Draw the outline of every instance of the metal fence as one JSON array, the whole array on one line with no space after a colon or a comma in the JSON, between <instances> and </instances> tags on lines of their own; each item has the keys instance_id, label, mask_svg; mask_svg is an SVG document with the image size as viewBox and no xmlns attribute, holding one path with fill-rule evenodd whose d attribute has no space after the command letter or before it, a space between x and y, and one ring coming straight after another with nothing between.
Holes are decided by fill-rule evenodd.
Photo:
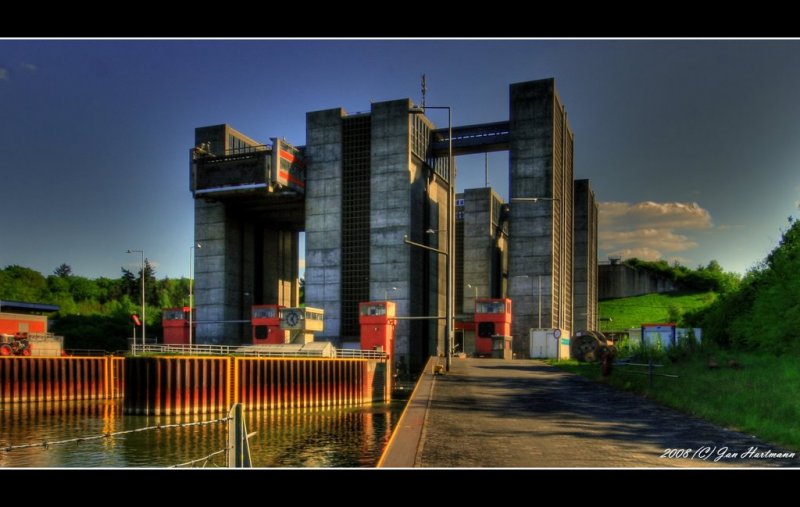
<instances>
[{"instance_id":1,"label":"metal fence","mask_svg":"<svg viewBox=\"0 0 800 507\"><path fill-rule=\"evenodd\" d=\"M312 348L306 349L299 346L283 348L279 346L269 348L237 345L183 344L136 344L130 351L134 354L150 353L155 354L206 355L231 355L253 357L323 357L361 359L387 359L387 353L380 351L372 350L325 348Z\"/></svg>"}]
</instances>

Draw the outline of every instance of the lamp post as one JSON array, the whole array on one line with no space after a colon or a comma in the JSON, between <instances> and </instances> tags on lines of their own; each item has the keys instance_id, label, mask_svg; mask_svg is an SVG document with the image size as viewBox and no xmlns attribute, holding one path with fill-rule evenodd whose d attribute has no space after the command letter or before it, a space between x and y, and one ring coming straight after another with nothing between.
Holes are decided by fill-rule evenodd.
<instances>
[{"instance_id":1,"label":"lamp post","mask_svg":"<svg viewBox=\"0 0 800 507\"><path fill-rule=\"evenodd\" d=\"M146 316L145 293L145 269L144 254L143 250L132 250L130 249L125 252L129 254L134 253L141 253L141 294L142 316L142 345L143 353L146 337ZM133 350L135 356L136 353L136 345L134 337Z\"/></svg>"},{"instance_id":2,"label":"lamp post","mask_svg":"<svg viewBox=\"0 0 800 507\"><path fill-rule=\"evenodd\" d=\"M189 249L189 345L191 350L193 342L193 260L195 248L203 248L200 243L192 244Z\"/></svg>"},{"instance_id":3,"label":"lamp post","mask_svg":"<svg viewBox=\"0 0 800 507\"><path fill-rule=\"evenodd\" d=\"M453 298L454 292L454 265L452 252L455 244L454 209L454 190L455 168L453 161L452 130L452 111L450 106L423 106L409 109L409 114L424 114L427 109L446 109L448 113L448 179L447 218L447 230L446 253L438 252L445 255L446 265L446 293L445 356L446 371L450 372L452 350L454 321L453 322L454 304Z\"/></svg>"}]
</instances>

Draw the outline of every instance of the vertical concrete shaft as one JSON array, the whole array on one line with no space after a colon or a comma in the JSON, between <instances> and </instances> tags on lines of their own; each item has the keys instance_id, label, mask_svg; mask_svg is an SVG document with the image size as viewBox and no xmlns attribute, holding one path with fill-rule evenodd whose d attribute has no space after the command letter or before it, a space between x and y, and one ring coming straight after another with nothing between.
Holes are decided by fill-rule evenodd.
<instances>
[{"instance_id":1,"label":"vertical concrete shaft","mask_svg":"<svg viewBox=\"0 0 800 507\"><path fill-rule=\"evenodd\" d=\"M559 328L569 332L572 326L572 274L572 135L566 122L566 116L559 102L553 78L510 85L510 197L543 197L556 199L533 202L512 202L509 229L509 296L514 300L512 329L514 353L527 357L529 353L529 330L539 326L539 299L541 298L541 326Z\"/></svg>"},{"instance_id":2,"label":"vertical concrete shaft","mask_svg":"<svg viewBox=\"0 0 800 507\"><path fill-rule=\"evenodd\" d=\"M574 181L575 214L574 219L574 273L573 322L573 331L586 329L591 330L597 330L597 301L598 291L597 250L597 224L598 212L594 194L588 179Z\"/></svg>"},{"instance_id":3,"label":"vertical concrete shaft","mask_svg":"<svg viewBox=\"0 0 800 507\"><path fill-rule=\"evenodd\" d=\"M491 188L477 188L464 190L464 204L463 213L464 229L463 252L463 308L465 314L473 314L476 289L478 298L502 297L502 258L496 258L504 253L505 240L496 241L500 207L502 200Z\"/></svg>"},{"instance_id":4,"label":"vertical concrete shaft","mask_svg":"<svg viewBox=\"0 0 800 507\"><path fill-rule=\"evenodd\" d=\"M371 104L371 142L370 257L369 275L370 279L370 298L374 300L384 299L385 291L390 291L395 302L397 316L422 315L421 298L422 283L421 272L417 272L417 277L412 277L412 259L422 256L403 243L403 238L412 228L412 201L417 206L415 210L422 210L424 206L420 193L409 189L409 182L414 186L421 176L419 168L411 162L409 131L410 118L409 111L411 104L408 99ZM412 324L407 321L399 321L396 330L395 354L408 357ZM422 262L414 264L420 268Z\"/></svg>"},{"instance_id":5,"label":"vertical concrete shaft","mask_svg":"<svg viewBox=\"0 0 800 507\"><path fill-rule=\"evenodd\" d=\"M262 300L255 303L276 304L290 307L298 305L298 294L296 281L298 277L298 249L299 235L296 231L273 230L263 230L263 257L262 280L263 293Z\"/></svg>"},{"instance_id":6,"label":"vertical concrete shaft","mask_svg":"<svg viewBox=\"0 0 800 507\"><path fill-rule=\"evenodd\" d=\"M196 333L197 343L240 343L241 326L234 323L224 323L220 321L240 319L243 290L243 276L242 222L233 215L228 214L224 203L195 199L195 240L203 246L195 251L195 281L194 288L197 324Z\"/></svg>"},{"instance_id":7,"label":"vertical concrete shaft","mask_svg":"<svg viewBox=\"0 0 800 507\"><path fill-rule=\"evenodd\" d=\"M306 124L306 156L307 160L305 208L306 216L306 255L305 300L307 305L323 309L325 313L325 329L319 338L334 338L340 336L341 310L340 298L341 290L342 164L342 118L345 112L340 108L307 113Z\"/></svg>"}]
</instances>

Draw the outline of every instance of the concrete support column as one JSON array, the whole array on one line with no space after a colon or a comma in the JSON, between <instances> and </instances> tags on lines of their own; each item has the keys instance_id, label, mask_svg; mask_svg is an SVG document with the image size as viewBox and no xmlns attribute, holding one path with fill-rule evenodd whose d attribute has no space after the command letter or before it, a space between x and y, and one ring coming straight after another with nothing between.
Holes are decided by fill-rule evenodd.
<instances>
[{"instance_id":1,"label":"concrete support column","mask_svg":"<svg viewBox=\"0 0 800 507\"><path fill-rule=\"evenodd\" d=\"M410 117L409 113L410 101L406 99L372 104L371 115L371 154L370 159L371 181L370 216L370 299L383 299L385 290L391 291L398 316L421 315L424 310L421 305L424 282L421 275L422 255L403 243L403 236L407 234L418 241L422 239L416 231L423 225L419 219L417 227L412 227L412 204L418 211L424 209L424 186L420 190L418 180L424 179L419 166L411 163L409 135ZM395 355L405 356L404 361L409 364L411 329L423 329L419 324L400 320L396 328ZM412 257L418 261L414 264L417 277L412 274ZM409 181L412 187L409 193Z\"/></svg>"},{"instance_id":2,"label":"concrete support column","mask_svg":"<svg viewBox=\"0 0 800 507\"><path fill-rule=\"evenodd\" d=\"M509 229L509 276L508 293L512 301L512 319L513 349L518 357L529 357L529 330L538 326L538 282L540 275L542 282L542 327L552 327L552 278L554 258L553 245L553 201L527 202L512 202ZM553 142L554 80L549 79L538 81L512 84L510 88L510 198L521 197L552 197L554 189L553 174Z\"/></svg>"},{"instance_id":3,"label":"concrete support column","mask_svg":"<svg viewBox=\"0 0 800 507\"><path fill-rule=\"evenodd\" d=\"M297 306L299 294L298 281L298 249L299 233L292 231L268 230L263 230L263 249L262 288L263 292L262 303L267 304L277 304L289 307Z\"/></svg>"},{"instance_id":4,"label":"concrete support column","mask_svg":"<svg viewBox=\"0 0 800 507\"><path fill-rule=\"evenodd\" d=\"M194 289L197 318L196 338L198 344L210 343L217 344L223 343L235 344L240 342L241 325L233 323L222 323L226 320L237 320L241 318L242 286L242 224L240 220L228 214L224 204L196 199L195 204L195 240L203 246L195 251L195 273L196 281Z\"/></svg>"},{"instance_id":5,"label":"concrete support column","mask_svg":"<svg viewBox=\"0 0 800 507\"><path fill-rule=\"evenodd\" d=\"M318 336L322 338L332 338L340 336L341 322L341 277L342 177L342 118L345 112L340 108L307 113L306 122L306 162L306 261L305 296L307 305L325 310L325 331Z\"/></svg>"},{"instance_id":6,"label":"concrete support column","mask_svg":"<svg viewBox=\"0 0 800 507\"><path fill-rule=\"evenodd\" d=\"M492 224L492 190L488 188L466 189L464 195L464 243L463 306L465 314L473 314L476 290L478 298L492 297L492 278L495 274L492 269L494 228ZM467 287L471 284L473 288Z\"/></svg>"}]
</instances>

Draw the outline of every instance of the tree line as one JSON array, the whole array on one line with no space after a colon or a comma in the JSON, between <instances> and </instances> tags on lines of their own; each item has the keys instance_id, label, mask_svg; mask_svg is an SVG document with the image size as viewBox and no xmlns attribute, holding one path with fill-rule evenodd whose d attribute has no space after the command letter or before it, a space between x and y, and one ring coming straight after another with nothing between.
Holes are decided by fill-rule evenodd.
<instances>
[{"instance_id":1,"label":"tree line","mask_svg":"<svg viewBox=\"0 0 800 507\"><path fill-rule=\"evenodd\" d=\"M188 306L189 278L172 279L168 278L157 279L155 270L150 262L146 260L143 274L141 269L134 271L122 268L120 278L101 277L94 279L75 275L69 265L61 264L48 276L29 268L17 265L10 265L0 270L0 299L57 305L61 308L51 319L50 331L65 336L66 348L93 348L109 350L119 350L127 347L127 337L132 336L131 313L141 313L141 281L144 274L148 334L161 336L161 308Z\"/></svg>"},{"instance_id":2,"label":"tree line","mask_svg":"<svg viewBox=\"0 0 800 507\"><path fill-rule=\"evenodd\" d=\"M777 354L800 352L800 222L789 216L789 226L782 234L779 244L765 259L747 273L735 289L723 294L711 305L685 316L686 320L704 329L704 339L709 339L722 346L748 350L759 350Z\"/></svg>"},{"instance_id":3,"label":"tree line","mask_svg":"<svg viewBox=\"0 0 800 507\"><path fill-rule=\"evenodd\" d=\"M631 257L624 262L633 267L650 272L673 282L679 290L700 291L709 291L717 293L727 293L736 289L739 285L741 278L739 274L732 272L725 272L717 260L712 260L705 266L699 265L695 270L675 262L670 265L666 260L646 261Z\"/></svg>"}]
</instances>

